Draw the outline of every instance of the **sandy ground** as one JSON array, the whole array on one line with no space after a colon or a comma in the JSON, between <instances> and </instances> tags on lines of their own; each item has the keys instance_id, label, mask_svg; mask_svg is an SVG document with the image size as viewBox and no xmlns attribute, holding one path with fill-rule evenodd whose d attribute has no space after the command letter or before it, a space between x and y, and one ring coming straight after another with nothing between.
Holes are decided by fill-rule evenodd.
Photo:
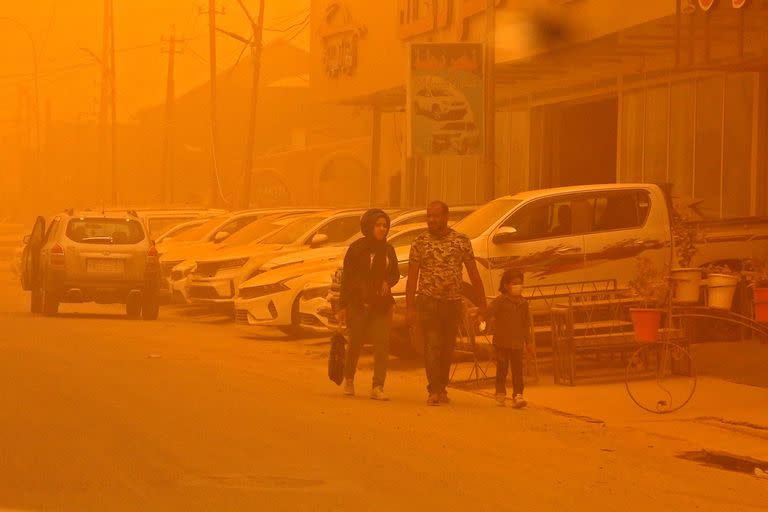
<instances>
[{"instance_id":1,"label":"sandy ground","mask_svg":"<svg viewBox=\"0 0 768 512\"><path fill-rule=\"evenodd\" d=\"M371 375L369 359L364 359L357 383L361 396L349 400L325 376L326 345L317 340L290 341L268 330L256 338L243 338L230 323L189 319L164 309L159 322L125 321L119 308L99 306L64 306L58 318L33 317L26 311L27 299L6 271L0 278L0 509L27 510L384 510L713 510L765 510L768 505L768 480L705 466L676 457L697 445L679 437L565 416L539 404L523 411L495 407L486 396L453 390L451 406L426 408L423 372L412 362L394 361L387 387L393 401L379 404L363 396ZM574 398L565 402L573 410L580 410Z\"/></svg>"}]
</instances>

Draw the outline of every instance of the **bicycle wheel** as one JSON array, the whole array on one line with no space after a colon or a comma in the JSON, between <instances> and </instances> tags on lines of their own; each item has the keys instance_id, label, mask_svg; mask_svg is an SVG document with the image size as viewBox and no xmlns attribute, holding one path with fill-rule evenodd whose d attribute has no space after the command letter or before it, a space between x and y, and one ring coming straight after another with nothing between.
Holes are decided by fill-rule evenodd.
<instances>
[{"instance_id":1,"label":"bicycle wheel","mask_svg":"<svg viewBox=\"0 0 768 512\"><path fill-rule=\"evenodd\" d=\"M646 343L631 355L626 367L625 384L629 396L638 406L647 411L658 414L666 414L679 410L690 401L695 391L697 381L692 360L688 351L682 346L667 342Z\"/></svg>"}]
</instances>

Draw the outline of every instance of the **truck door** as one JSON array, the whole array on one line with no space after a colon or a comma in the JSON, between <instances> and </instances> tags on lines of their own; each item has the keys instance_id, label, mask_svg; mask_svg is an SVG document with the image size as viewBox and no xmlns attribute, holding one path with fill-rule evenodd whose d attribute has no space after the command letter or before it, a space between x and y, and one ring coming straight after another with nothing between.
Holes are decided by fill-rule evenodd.
<instances>
[{"instance_id":1,"label":"truck door","mask_svg":"<svg viewBox=\"0 0 768 512\"><path fill-rule=\"evenodd\" d=\"M535 293L545 296L555 292L549 286L584 281L584 256L585 252L582 215L583 208L574 196L557 196L559 197L541 199L524 206L514 212L498 227L489 240L489 265L491 269L491 290L495 295L501 276L506 269L518 269L525 273L525 288L536 287Z\"/></svg>"},{"instance_id":2,"label":"truck door","mask_svg":"<svg viewBox=\"0 0 768 512\"><path fill-rule=\"evenodd\" d=\"M669 258L669 226L661 222L651 222L648 217L651 210L651 197L647 191L640 189L627 189L590 193L588 199L593 211L591 226L585 237L586 253L586 273L590 280L615 280L617 288L624 289L635 274L636 258L641 257L649 258L654 265L661 270Z\"/></svg>"}]
</instances>

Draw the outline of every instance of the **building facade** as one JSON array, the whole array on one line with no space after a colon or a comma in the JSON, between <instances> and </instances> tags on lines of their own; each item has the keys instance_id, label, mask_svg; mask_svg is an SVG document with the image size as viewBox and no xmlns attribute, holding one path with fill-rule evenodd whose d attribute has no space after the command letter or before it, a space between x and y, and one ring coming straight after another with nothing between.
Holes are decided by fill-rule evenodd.
<instances>
[{"instance_id":1,"label":"building facade","mask_svg":"<svg viewBox=\"0 0 768 512\"><path fill-rule=\"evenodd\" d=\"M419 206L436 197L454 204L481 203L490 198L526 189L564 185L615 182L672 182L678 195L696 198L709 218L729 218L767 214L768 156L765 149L768 126L768 1L646 0L638 3L613 0L495 0L495 148L492 168L483 156L410 156L407 151L406 92L409 42L486 41L487 0L394 0L380 3L363 0L313 0L311 82L316 95L323 101L356 106L371 114L370 202Z\"/></svg>"}]
</instances>

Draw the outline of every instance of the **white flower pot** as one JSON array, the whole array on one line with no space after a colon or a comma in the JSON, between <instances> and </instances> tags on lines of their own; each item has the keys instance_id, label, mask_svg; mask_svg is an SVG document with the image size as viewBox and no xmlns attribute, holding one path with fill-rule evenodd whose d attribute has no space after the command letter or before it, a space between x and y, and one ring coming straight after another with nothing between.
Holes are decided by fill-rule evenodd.
<instances>
[{"instance_id":1,"label":"white flower pot","mask_svg":"<svg viewBox=\"0 0 768 512\"><path fill-rule=\"evenodd\" d=\"M735 276L724 274L709 274L708 279L708 306L712 308L730 310L732 305L733 296L737 286L739 278Z\"/></svg>"},{"instance_id":2,"label":"white flower pot","mask_svg":"<svg viewBox=\"0 0 768 512\"><path fill-rule=\"evenodd\" d=\"M700 295L700 288L702 280L702 273L701 269L695 268L680 268L671 270L671 277L674 282L674 301L680 303L698 303Z\"/></svg>"}]
</instances>

